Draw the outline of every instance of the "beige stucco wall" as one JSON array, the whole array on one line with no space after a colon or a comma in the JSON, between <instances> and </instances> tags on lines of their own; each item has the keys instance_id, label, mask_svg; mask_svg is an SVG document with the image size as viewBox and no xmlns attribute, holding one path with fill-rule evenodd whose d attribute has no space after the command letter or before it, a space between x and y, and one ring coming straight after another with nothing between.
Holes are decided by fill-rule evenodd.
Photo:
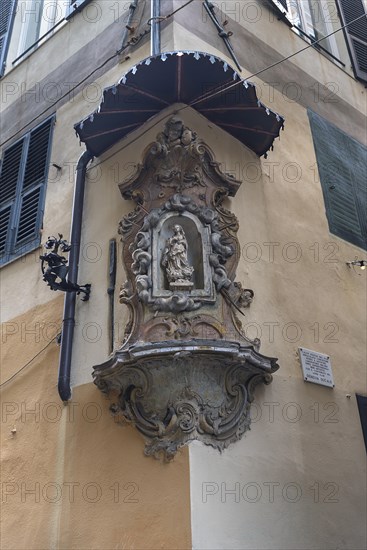
<instances>
[{"instance_id":1,"label":"beige stucco wall","mask_svg":"<svg viewBox=\"0 0 367 550\"><path fill-rule=\"evenodd\" d=\"M55 228L67 235L71 217L71 209L74 180L74 168L83 149L78 147L73 125L98 107L101 98L99 93L104 88L118 81L122 74L141 59L149 55L149 43L145 42L142 47L131 51L130 59L124 60L99 78L94 79L93 88L85 87L81 92L73 94L72 100L57 110L51 158L44 223L43 238L54 232ZM52 297L38 276L37 261L39 250L2 269L3 288L8 289L3 300L2 321L6 320L25 311L40 302L44 303ZM291 63L299 64L302 68L312 74L323 84L337 80L338 88L331 103L325 102L331 113L338 112L338 101L345 100L363 115L365 111L365 91L362 85L338 69L334 64L314 50L310 49L293 59ZM92 36L84 30L84 26L80 25L84 32L73 34L72 39L62 35L67 27L63 28L29 57L29 61L23 62L9 74L8 80L25 83L28 91L32 86L32 79L39 80L52 68L49 64L49 60L54 58L51 48L60 40L67 43L74 53ZM292 161L298 162L298 157L303 151L303 134L295 133L301 144L296 145L293 132L289 125L292 121L296 124L295 112L302 112L304 120L303 124L307 124L304 109L299 110L299 104L281 93L282 86L276 84L275 89L271 91L269 85L259 78L252 78L257 85L261 99L273 109L286 116L286 132L282 133L281 140L286 142L287 138L292 142L292 147L281 149L282 158L277 179L282 179L284 153L289 155ZM222 41L217 42L219 49L199 38L177 23L166 27L163 34L162 45L164 50L187 48L210 51L231 63L231 59L222 50ZM277 34L273 28L280 32L285 31L279 20L270 22L268 16L260 19L262 31L261 36L272 47L291 49L288 41L274 41ZM99 19L92 28L94 37L115 20L105 17ZM344 130L353 134L348 117L340 115L339 126ZM21 283L29 299L25 302L20 296L16 298L16 290ZM268 171L276 170L270 162L280 162L276 156L279 150L277 146L269 161ZM243 173L242 167L238 168L238 159L234 159L229 163L225 163L229 170L233 169ZM16 98L17 94L9 94L3 106L7 109ZM315 168L313 162L307 169L307 175L315 179ZM27 280L23 281L22 265L27 265ZM240 19L232 23L243 27L247 21ZM315 110L322 99L315 94ZM53 162L62 167L61 174L52 166ZM128 170L121 167L121 179ZM320 212L323 208L322 201L317 201ZM59 51L64 55L67 49L59 47ZM294 37L287 27L287 37ZM106 10L110 17L114 10ZM244 65L244 76L249 73ZM6 86L9 82L4 80L1 85ZM183 17L185 10L176 15ZM31 72L26 68L31 63ZM250 30L254 30L254 26L249 25ZM78 14L75 21L83 15ZM286 52L279 50L281 56ZM297 83L301 88L302 95L302 83ZM234 169L228 166L234 163ZM6 300L11 294L12 300ZM324 215L321 220L326 223ZM154 138L154 132L150 135Z\"/></svg>"},{"instance_id":2,"label":"beige stucco wall","mask_svg":"<svg viewBox=\"0 0 367 550\"><path fill-rule=\"evenodd\" d=\"M222 168L244 181L235 198L226 202L240 220L239 240L243 251L236 278L255 292L255 299L242 322L249 337L261 337L261 353L279 357L280 367L271 386L258 390L252 431L221 455L197 443L182 451L171 465L143 457L143 438L130 427L120 428L109 415L109 405L92 383L92 367L108 357L108 242L117 235L118 221L135 206L122 199L117 187L141 160L142 152L161 130L169 115L183 106L171 107L110 150L88 168L79 281L93 283L91 300L84 304L78 297L72 364L72 402L64 408L56 392L59 348L52 342L24 371L2 389L3 498L4 502L2 549L43 548L215 548L313 549L324 548L363 549L366 541L364 528L365 500L361 480L365 478L363 440L354 393L365 393L366 273L347 268L345 261L364 256L361 250L329 233L307 113L301 102L291 101L278 85L272 93L265 79L255 78L265 104L286 117L286 126L269 157L259 160L247 148L189 108L179 111L184 122L209 144ZM54 295L40 278L39 249L1 269L2 319L4 326L1 380L5 381L49 343L53 330L61 325L63 296ZM59 231L69 236L75 165L85 147L79 147L72 125L97 108L100 98L81 93L57 109L51 160L62 167L61 173L50 167L42 240ZM338 102L347 102L363 116L365 109L365 88L312 49L282 66L291 74L295 65L323 84L337 81L336 102L322 104L325 110L338 120L340 127L353 134L355 129ZM64 61L92 38L87 28L68 37L68 46L61 48L71 27L63 29L8 75L30 85L46 75L56 47ZM214 31L199 37L196 31L201 21L192 19L192 34L184 26L185 9L163 33L163 49L186 48L210 51L231 63ZM300 345L330 355L335 384L334 389L304 383L298 357ZM230 22L256 34L281 55L287 55L305 44L282 23L264 18L258 30L240 21ZM146 42L126 59L95 80L100 89L117 82L123 73L150 52ZM121 341L128 311L117 302L119 285L125 280L119 249L116 295L116 347ZM110 10L96 28L99 33L112 22ZM247 501L241 492L247 483L258 484L250 487ZM292 503L295 488L301 487L301 499ZM274 484L274 503L269 498L269 482ZM239 498L224 493L235 486ZM262 490L259 500L251 502L258 487ZM252 74L244 63L243 74ZM276 39L289 33L288 41ZM25 492L36 487L36 495ZM25 415L33 406L36 412Z\"/></svg>"},{"instance_id":3,"label":"beige stucco wall","mask_svg":"<svg viewBox=\"0 0 367 550\"><path fill-rule=\"evenodd\" d=\"M282 369L275 374L273 386L259 391L253 410L255 421L250 432L241 441L224 452L222 456L198 443L190 446L190 460L193 548L268 548L306 549L319 548L363 548L366 542L365 515L365 488L360 482L365 476L365 453L358 411L354 393L365 393L365 366L366 280L364 274L346 267L347 258L362 257L364 252L329 233L307 112L302 106L282 94L274 92L270 107L286 117L285 130L268 159L261 159L261 171L246 159L231 158L231 164L226 167L245 180L231 206L240 220L239 238L242 246L243 258L236 277L255 291L255 299L242 325L249 336L262 338L262 353L278 357ZM336 388L332 389L304 383L297 350L302 346L330 355ZM306 61L295 59L321 82L335 81L335 70L328 60L319 56L315 65L315 51L305 52ZM364 113L364 89L345 75L338 74L338 84L350 93L350 102ZM183 27L176 33L176 48L182 48L186 38ZM340 113L339 126L348 132L351 123ZM269 33L269 41L276 40L277 33ZM338 111L338 100L328 108ZM317 96L313 108L317 109Z\"/></svg>"},{"instance_id":4,"label":"beige stucco wall","mask_svg":"<svg viewBox=\"0 0 367 550\"><path fill-rule=\"evenodd\" d=\"M221 455L199 443L190 446L190 469L192 520L192 540L194 550L210 549L243 550L247 549L286 550L330 550L335 548L363 550L366 541L365 518L366 511L365 484L365 452L355 398L347 399L345 390L324 388L304 383L300 378L288 376L283 369L275 375L271 387L259 391L252 414L253 420L252 428L241 441L229 448Z\"/></svg>"},{"instance_id":5,"label":"beige stucco wall","mask_svg":"<svg viewBox=\"0 0 367 550\"><path fill-rule=\"evenodd\" d=\"M2 340L2 384L38 353L40 354L27 367L2 388L1 447L2 530L0 543L3 550L93 549L186 549L191 547L188 450L184 449L173 463L165 464L144 457L142 439L132 427L122 427L112 420L106 400L92 383L81 386L74 391L72 400L66 407L61 403L57 391L57 373L59 348L53 339L61 314L61 299L57 298L47 305L37 307L3 325ZM25 331L35 325L39 327L33 335Z\"/></svg>"},{"instance_id":6,"label":"beige stucco wall","mask_svg":"<svg viewBox=\"0 0 367 550\"><path fill-rule=\"evenodd\" d=\"M345 264L347 259L360 253L359 249L331 235L328 230L307 114L301 106L289 105L279 94L275 108L286 115L289 122L271 157L260 161L244 147L191 110L186 109L180 113L187 125L195 130L210 146L225 169L246 178L236 197L227 201L240 220L239 240L243 249L236 279L255 290L256 297L243 322L243 328L250 337L261 337L263 354L279 357L281 369L275 376L274 385L260 392L259 405L263 421L254 423L252 431L237 445L233 445L222 456L198 444L190 447L190 469L193 548L332 548L338 545L343 548L364 548L365 534L362 521L365 496L359 482L365 476L363 440L354 392L364 392L365 326L365 277ZM83 241L98 244L104 251L120 217L132 207L118 196L115 179L117 166L126 166L139 161L141 153L163 126L163 122L152 121L152 128L130 146L120 143L105 156L105 161L91 172L86 201L87 213L95 222L85 226ZM88 342L79 327L75 336L73 381L75 386L88 381L92 365L105 360L107 356L107 296L104 290L87 305L78 303L78 317L81 328L95 322L101 332L100 340ZM318 387L304 383L297 353L301 346L330 355L336 389ZM230 497L223 503L220 496L223 483L230 488L230 484L255 482L265 491L271 482L287 492L273 497L281 500L277 507L262 497L249 514L244 508L254 503L230 504ZM84 281L90 275L94 288L107 288L107 262L101 258L91 269L86 261L81 267L81 277ZM204 503L202 490L209 481L220 487L218 495ZM262 532L263 515L272 525L287 517L276 532ZM116 304L118 318L123 326L125 310ZM299 502L292 502L294 488L303 495ZM123 271L120 267L117 280L123 281ZM267 418L273 406L275 419ZM352 521L345 513L354 509ZM93 182L100 167L100 180ZM352 308L353 316L344 315ZM246 536L251 525L252 536Z\"/></svg>"}]
</instances>

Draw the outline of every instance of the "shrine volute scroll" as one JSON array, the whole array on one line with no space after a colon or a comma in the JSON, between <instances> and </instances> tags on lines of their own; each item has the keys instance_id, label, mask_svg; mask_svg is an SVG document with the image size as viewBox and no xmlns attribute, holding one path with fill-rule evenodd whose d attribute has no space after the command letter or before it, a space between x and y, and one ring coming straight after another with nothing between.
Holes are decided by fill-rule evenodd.
<instances>
[{"instance_id":1,"label":"shrine volute scroll","mask_svg":"<svg viewBox=\"0 0 367 550\"><path fill-rule=\"evenodd\" d=\"M122 259L127 277L121 288L120 302L129 308L130 317L122 344L106 363L94 367L95 384L113 400L112 411L120 421L133 423L146 439L145 454L171 459L180 447L196 439L221 450L240 438L250 425L250 407L256 384L272 382L272 373L279 368L275 359L262 356L259 351L260 341L250 341L240 328L243 309L250 307L255 293L234 280L240 257L240 244L237 237L238 220L224 205L225 198L235 196L242 182L223 172L209 147L178 117L171 117L155 141L145 151L135 174L119 186L123 199L135 201L135 209L121 220L119 230L123 245Z\"/></svg>"}]
</instances>

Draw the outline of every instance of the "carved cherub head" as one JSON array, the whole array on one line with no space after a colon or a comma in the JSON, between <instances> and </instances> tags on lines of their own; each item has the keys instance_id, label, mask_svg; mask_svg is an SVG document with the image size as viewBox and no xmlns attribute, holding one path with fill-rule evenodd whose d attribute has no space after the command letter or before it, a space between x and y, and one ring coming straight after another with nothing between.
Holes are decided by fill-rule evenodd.
<instances>
[{"instance_id":1,"label":"carved cherub head","mask_svg":"<svg viewBox=\"0 0 367 550\"><path fill-rule=\"evenodd\" d=\"M174 142L179 141L182 135L184 127L183 122L180 118L174 116L170 118L167 122L165 126L164 133L169 143L173 143Z\"/></svg>"}]
</instances>

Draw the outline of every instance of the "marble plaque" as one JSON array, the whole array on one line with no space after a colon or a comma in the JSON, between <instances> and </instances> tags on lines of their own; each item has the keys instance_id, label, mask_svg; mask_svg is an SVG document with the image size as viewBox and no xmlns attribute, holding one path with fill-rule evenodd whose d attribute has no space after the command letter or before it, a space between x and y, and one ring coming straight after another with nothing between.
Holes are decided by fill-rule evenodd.
<instances>
[{"instance_id":1,"label":"marble plaque","mask_svg":"<svg viewBox=\"0 0 367 550\"><path fill-rule=\"evenodd\" d=\"M299 348L300 359L303 372L304 380L310 382L330 387L334 387L333 377L332 373L330 357L324 354L304 348Z\"/></svg>"}]
</instances>

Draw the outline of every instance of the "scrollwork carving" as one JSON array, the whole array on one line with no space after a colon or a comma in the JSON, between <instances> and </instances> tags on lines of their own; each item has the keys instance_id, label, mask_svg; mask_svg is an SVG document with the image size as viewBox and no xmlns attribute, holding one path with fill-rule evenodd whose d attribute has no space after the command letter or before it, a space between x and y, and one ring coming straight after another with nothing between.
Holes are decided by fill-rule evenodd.
<instances>
[{"instance_id":1,"label":"scrollwork carving","mask_svg":"<svg viewBox=\"0 0 367 550\"><path fill-rule=\"evenodd\" d=\"M240 438L250 425L249 411L256 385L262 382L267 383L271 382L271 373L277 369L276 360L263 357L252 349L242 348L235 344L219 346L217 341L202 341L201 347L205 345L208 354L206 358L198 352L201 344L186 346L177 343L168 347L164 343L137 347L132 354L125 369L120 369L114 381L118 380L119 393L112 412L123 421L131 422L147 439L145 453L157 457L162 454L166 460L172 459L180 447L196 439L214 447L221 451ZM109 368L103 373L98 371L95 382L108 392L109 378ZM149 360L138 359L139 355L150 347Z\"/></svg>"},{"instance_id":2,"label":"scrollwork carving","mask_svg":"<svg viewBox=\"0 0 367 550\"><path fill-rule=\"evenodd\" d=\"M251 341L244 332L237 314L249 307L255 294L234 280L240 254L240 247L237 237L238 219L226 206L225 199L236 194L241 182L222 172L210 149L178 117L171 117L154 143L145 150L142 162L133 176L119 186L123 197L136 202L136 208L121 220L119 228L123 244L123 257L128 281L121 287L120 302L128 307L130 311L123 344L105 364L94 366L95 384L114 401L110 411L121 421L131 423L141 432L146 440L145 454L157 457L163 455L167 461L172 459L179 448L193 440L198 440L221 451L241 437L250 427L250 409L256 386L261 383L268 384L278 367L276 360L259 354L260 340Z\"/></svg>"},{"instance_id":3,"label":"scrollwork carving","mask_svg":"<svg viewBox=\"0 0 367 550\"><path fill-rule=\"evenodd\" d=\"M119 224L118 231L119 234L123 236L123 237L127 235L137 223L137 221L142 214L142 211L139 205L134 210L123 217Z\"/></svg>"},{"instance_id":4,"label":"scrollwork carving","mask_svg":"<svg viewBox=\"0 0 367 550\"><path fill-rule=\"evenodd\" d=\"M196 186L205 186L203 175L203 156L205 152L197 138L196 134L188 128L184 126L182 120L176 117L173 117L167 121L163 132L158 135L157 140L151 147L148 155L149 161L155 168L154 182L162 188L172 188L180 192L186 189Z\"/></svg>"},{"instance_id":5,"label":"scrollwork carving","mask_svg":"<svg viewBox=\"0 0 367 550\"><path fill-rule=\"evenodd\" d=\"M200 308L203 300L177 292L168 297L163 296L154 299L149 292L155 282L150 274L150 267L153 256L151 251L152 239L152 232L167 212L176 212L180 214L187 212L196 216L209 230L210 234L211 252L208 259L213 270L212 277L218 291L223 287L227 288L231 285L231 281L228 277L225 266L226 261L234 252L234 248L230 243L227 236L220 229L220 221L217 211L207 206L199 206L189 196L175 194L158 209L153 209L149 214L145 216L143 224L130 247L132 254L133 262L131 267L133 273L136 277L136 286L140 300L145 304L151 306L153 310L178 312L183 311L191 311Z\"/></svg>"},{"instance_id":6,"label":"scrollwork carving","mask_svg":"<svg viewBox=\"0 0 367 550\"><path fill-rule=\"evenodd\" d=\"M196 316L191 318L184 316L176 316L178 317L166 318L164 320L168 329L165 336L169 338L174 337L175 339L190 336L194 337L198 336L198 332L194 329L196 324L201 321L201 316Z\"/></svg>"}]
</instances>

